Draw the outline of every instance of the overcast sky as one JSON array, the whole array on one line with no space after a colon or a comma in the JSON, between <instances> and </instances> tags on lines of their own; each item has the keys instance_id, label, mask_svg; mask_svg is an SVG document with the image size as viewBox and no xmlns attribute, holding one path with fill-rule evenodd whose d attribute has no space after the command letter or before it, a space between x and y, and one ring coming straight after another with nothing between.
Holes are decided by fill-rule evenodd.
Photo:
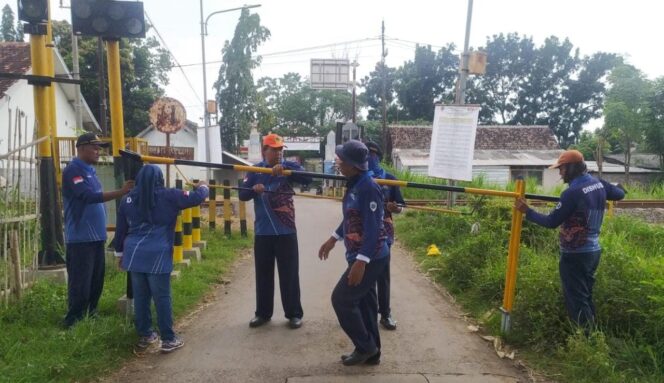
<instances>
[{"instance_id":1,"label":"overcast sky","mask_svg":"<svg viewBox=\"0 0 664 383\"><path fill-rule=\"evenodd\" d=\"M388 53L387 64L395 67L413 58L414 42L430 44L436 47L452 42L462 48L465 30L467 0L407 1L342 0L332 1L304 0L248 0L248 4L263 4L252 11L260 14L262 24L271 31L272 36L258 51L264 57L262 66L254 72L254 79L264 76L278 77L288 72L296 72L308 77L310 58L347 58L359 61L358 78L366 76L380 59L380 21L385 20ZM658 0L561 0L551 1L529 0L474 0L470 46L483 46L488 35L515 32L532 37L538 45L549 35L567 38L585 55L598 51L615 52L623 55L650 78L664 76L664 66L661 40L664 36L664 1ZM144 0L145 10L168 47L183 68L173 68L166 94L178 99L186 106L189 120L201 123L203 92L199 0ZM206 39L208 99L214 97L212 83L217 79L223 42L232 38L239 11L211 16L208 26L209 34ZM225 0L203 0L205 16L215 11L242 6L245 2ZM59 9L60 0L51 0L54 19L70 19L69 9ZM10 3L16 12L16 1L0 0L0 4ZM67 6L71 0L63 0ZM303 49L324 46L318 49Z\"/></svg>"}]
</instances>

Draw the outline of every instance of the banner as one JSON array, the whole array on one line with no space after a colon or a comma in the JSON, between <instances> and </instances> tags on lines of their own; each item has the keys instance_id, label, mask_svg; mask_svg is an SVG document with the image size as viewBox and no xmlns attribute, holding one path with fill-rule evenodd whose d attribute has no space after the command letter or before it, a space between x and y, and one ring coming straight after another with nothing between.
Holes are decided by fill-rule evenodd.
<instances>
[{"instance_id":1,"label":"banner","mask_svg":"<svg viewBox=\"0 0 664 383\"><path fill-rule=\"evenodd\" d=\"M480 107L476 105L436 105L433 124L428 170L428 176L457 180L472 181L472 165L476 132Z\"/></svg>"}]
</instances>

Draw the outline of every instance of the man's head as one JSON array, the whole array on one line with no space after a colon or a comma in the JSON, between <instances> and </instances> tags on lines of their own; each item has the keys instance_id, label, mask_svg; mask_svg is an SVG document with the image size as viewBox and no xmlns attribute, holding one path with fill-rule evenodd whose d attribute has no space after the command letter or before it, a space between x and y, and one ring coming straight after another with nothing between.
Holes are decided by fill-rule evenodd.
<instances>
[{"instance_id":1,"label":"man's head","mask_svg":"<svg viewBox=\"0 0 664 383\"><path fill-rule=\"evenodd\" d=\"M263 156L266 162L271 166L273 166L281 162L283 154L284 142L282 137L273 133L271 133L263 137L263 143L262 150Z\"/></svg>"},{"instance_id":2,"label":"man's head","mask_svg":"<svg viewBox=\"0 0 664 383\"><path fill-rule=\"evenodd\" d=\"M369 170L371 170L375 173L381 172L380 161L381 163L383 153L379 145L372 141L367 141L365 144L369 150L368 159L368 166Z\"/></svg>"},{"instance_id":3,"label":"man's head","mask_svg":"<svg viewBox=\"0 0 664 383\"><path fill-rule=\"evenodd\" d=\"M337 146L335 150L337 157L337 165L342 174L347 177L351 177L363 171L368 171L368 153L369 151L366 145L359 141L355 140L348 140L345 144Z\"/></svg>"},{"instance_id":4,"label":"man's head","mask_svg":"<svg viewBox=\"0 0 664 383\"><path fill-rule=\"evenodd\" d=\"M551 169L558 168L562 178L565 183L570 183L574 179L587 172L587 167L584 161L584 158L582 153L576 150L567 150L560 155L556 163L550 166Z\"/></svg>"},{"instance_id":5,"label":"man's head","mask_svg":"<svg viewBox=\"0 0 664 383\"><path fill-rule=\"evenodd\" d=\"M97 163L99 159L101 148L107 148L110 144L106 142L101 141L97 135L93 133L85 133L78 137L76 142L77 154L78 158L88 164L92 165Z\"/></svg>"}]
</instances>

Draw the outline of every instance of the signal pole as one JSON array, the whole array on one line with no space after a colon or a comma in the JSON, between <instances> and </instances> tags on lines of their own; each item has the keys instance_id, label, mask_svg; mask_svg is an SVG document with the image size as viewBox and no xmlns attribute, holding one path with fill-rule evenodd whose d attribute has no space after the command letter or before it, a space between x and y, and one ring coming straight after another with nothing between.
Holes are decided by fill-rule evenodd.
<instances>
[{"instance_id":1,"label":"signal pole","mask_svg":"<svg viewBox=\"0 0 664 383\"><path fill-rule=\"evenodd\" d=\"M387 54L385 47L385 24L383 19L381 30L381 42L382 46L381 61L381 74L382 84L381 88L382 108L382 149L386 159L391 157L388 153L388 139L387 124L386 97L386 75L385 58Z\"/></svg>"}]
</instances>

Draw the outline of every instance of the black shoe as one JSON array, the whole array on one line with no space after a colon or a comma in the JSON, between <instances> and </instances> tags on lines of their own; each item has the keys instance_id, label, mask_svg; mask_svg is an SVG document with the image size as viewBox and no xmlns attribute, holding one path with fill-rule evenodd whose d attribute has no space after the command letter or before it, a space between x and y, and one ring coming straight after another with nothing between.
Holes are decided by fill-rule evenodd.
<instances>
[{"instance_id":1,"label":"black shoe","mask_svg":"<svg viewBox=\"0 0 664 383\"><path fill-rule=\"evenodd\" d=\"M361 353L357 351L353 351L350 355L344 358L342 355L342 361L343 365L348 366L356 365L367 362L368 360L377 356L379 361L380 356L380 352L381 351L377 350L371 353Z\"/></svg>"},{"instance_id":2,"label":"black shoe","mask_svg":"<svg viewBox=\"0 0 664 383\"><path fill-rule=\"evenodd\" d=\"M303 322L301 318L293 317L294 318L290 318L289 321L288 326L292 329L297 329L301 327Z\"/></svg>"},{"instance_id":3,"label":"black shoe","mask_svg":"<svg viewBox=\"0 0 664 383\"><path fill-rule=\"evenodd\" d=\"M385 329L390 330L396 330L397 326L397 322L389 315L387 316L382 316L380 320L380 323Z\"/></svg>"},{"instance_id":4,"label":"black shoe","mask_svg":"<svg viewBox=\"0 0 664 383\"><path fill-rule=\"evenodd\" d=\"M252 329L253 328L259 327L270 321L270 319L268 318L264 318L259 316L255 316L249 323L249 325Z\"/></svg>"},{"instance_id":5,"label":"black shoe","mask_svg":"<svg viewBox=\"0 0 664 383\"><path fill-rule=\"evenodd\" d=\"M366 365L379 365L380 363L381 352L379 350L375 355L367 359L365 362ZM341 358L342 362L349 358L352 355L347 355L345 354L341 356Z\"/></svg>"}]
</instances>

